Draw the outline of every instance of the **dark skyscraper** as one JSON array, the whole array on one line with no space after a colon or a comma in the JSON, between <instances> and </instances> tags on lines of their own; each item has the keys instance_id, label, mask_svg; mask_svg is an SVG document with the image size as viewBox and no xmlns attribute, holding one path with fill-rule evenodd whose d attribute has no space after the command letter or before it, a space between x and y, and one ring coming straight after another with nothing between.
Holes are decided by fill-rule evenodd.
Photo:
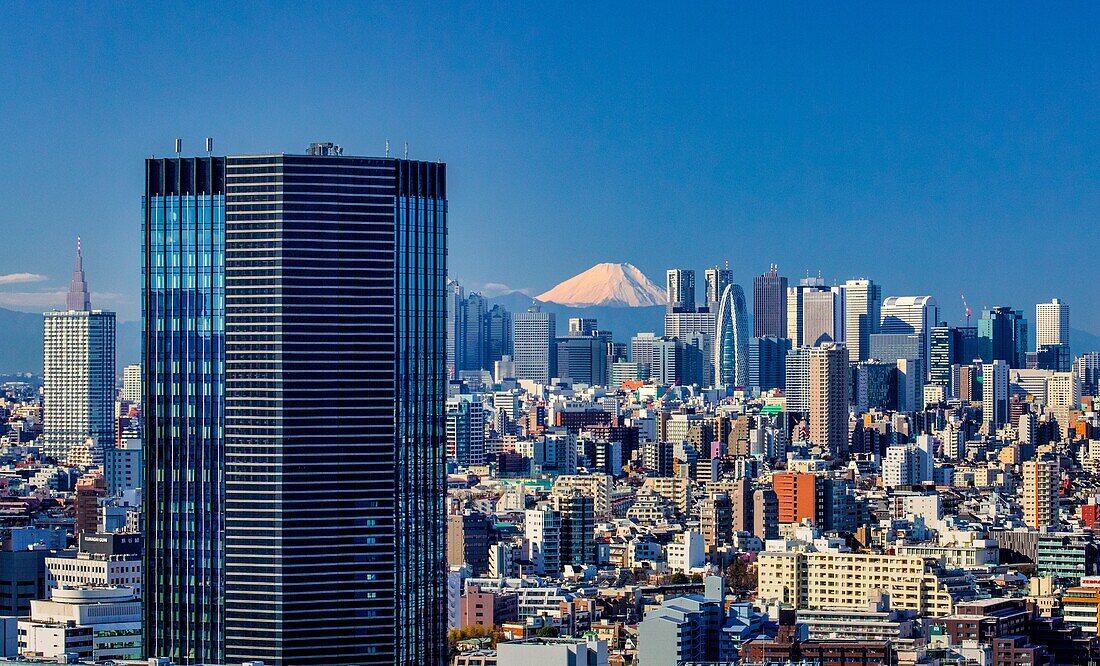
<instances>
[{"instance_id":1,"label":"dark skyscraper","mask_svg":"<svg viewBox=\"0 0 1100 666\"><path fill-rule=\"evenodd\" d=\"M224 515L224 549L215 540L197 545L181 538L171 559L150 541L146 561L160 561L165 571L147 587L147 596L163 603L147 610L151 639L165 623L164 640L150 640L149 655L219 663L261 660L269 664L439 664L444 660L443 552L446 201L444 164L385 158L345 157L332 145L313 145L309 154L224 157L224 223L225 250L224 375L211 370L211 384L224 383L224 454L150 461L149 498L156 498L165 466L211 491L210 511L189 510L187 518L209 522L220 539ZM212 570L210 588L224 589L224 612L215 605L201 617L173 602L186 586L166 592L159 587L164 578L187 581L193 563L204 559L225 564ZM223 622L225 642L220 655L204 645L221 639ZM201 328L184 309L181 329ZM163 349L170 364L180 349ZM157 502L146 518L169 520L158 515ZM224 483L219 485L220 457L224 455Z\"/></svg>"},{"instance_id":2,"label":"dark skyscraper","mask_svg":"<svg viewBox=\"0 0 1100 666\"><path fill-rule=\"evenodd\" d=\"M753 313L753 337L761 337L770 336L780 338L787 337L787 278L778 275L777 266L773 264L767 273L754 278L753 285L754 308Z\"/></svg>"},{"instance_id":3,"label":"dark skyscraper","mask_svg":"<svg viewBox=\"0 0 1100 666\"><path fill-rule=\"evenodd\" d=\"M170 657L178 663L219 663L223 662L224 602L224 312L225 158L148 159L143 207L143 328L144 508L146 539L143 568L143 603L146 655Z\"/></svg>"},{"instance_id":4,"label":"dark skyscraper","mask_svg":"<svg viewBox=\"0 0 1100 666\"><path fill-rule=\"evenodd\" d=\"M1028 348L1028 336L1027 321L1022 312L1008 307L998 306L984 310L977 326L977 347L980 358L987 363L997 360L1003 360L1012 368L1025 368L1025 359Z\"/></svg>"}]
</instances>

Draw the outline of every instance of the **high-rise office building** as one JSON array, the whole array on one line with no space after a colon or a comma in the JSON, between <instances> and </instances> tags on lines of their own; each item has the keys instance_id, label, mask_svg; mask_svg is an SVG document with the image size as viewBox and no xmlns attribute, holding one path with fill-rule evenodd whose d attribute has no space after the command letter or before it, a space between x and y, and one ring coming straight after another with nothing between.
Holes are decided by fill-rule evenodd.
<instances>
[{"instance_id":1,"label":"high-rise office building","mask_svg":"<svg viewBox=\"0 0 1100 666\"><path fill-rule=\"evenodd\" d=\"M146 653L186 663L253 661L287 665L313 663L442 663L446 653L443 578L445 419L445 165L388 158L344 157L332 144L314 144L307 155L284 154L146 161L144 302L146 435Z\"/></svg>"},{"instance_id":2,"label":"high-rise office building","mask_svg":"<svg viewBox=\"0 0 1100 666\"><path fill-rule=\"evenodd\" d=\"M567 336L592 336L598 329L597 320L593 318L570 317L568 320Z\"/></svg>"},{"instance_id":3,"label":"high-rise office building","mask_svg":"<svg viewBox=\"0 0 1100 666\"><path fill-rule=\"evenodd\" d=\"M936 300L930 296L887 297L882 304L879 332L883 334L911 334L920 336L920 358L923 369L929 368L930 350L930 330L939 323L939 312Z\"/></svg>"},{"instance_id":4,"label":"high-rise office building","mask_svg":"<svg viewBox=\"0 0 1100 666\"><path fill-rule=\"evenodd\" d=\"M749 337L748 316L744 293L739 284L727 284L721 295L717 312L717 320L713 362L715 386L748 388L749 384Z\"/></svg>"},{"instance_id":5,"label":"high-rise office building","mask_svg":"<svg viewBox=\"0 0 1100 666\"><path fill-rule=\"evenodd\" d=\"M458 368L465 356L464 346L465 342L465 290L456 280L448 279L446 289L446 333L445 352L448 378L456 376Z\"/></svg>"},{"instance_id":6,"label":"high-rise office building","mask_svg":"<svg viewBox=\"0 0 1100 666\"><path fill-rule=\"evenodd\" d=\"M870 359L870 335L878 332L881 316L881 287L868 279L853 279L845 282L841 288L844 295L844 342L849 351L851 362Z\"/></svg>"},{"instance_id":7,"label":"high-rise office building","mask_svg":"<svg viewBox=\"0 0 1100 666\"><path fill-rule=\"evenodd\" d=\"M848 415L849 385L848 352L843 344L828 343L809 350L808 358L809 374L809 417L810 439L834 454L846 453L848 446Z\"/></svg>"},{"instance_id":8,"label":"high-rise office building","mask_svg":"<svg viewBox=\"0 0 1100 666\"><path fill-rule=\"evenodd\" d=\"M825 290L808 290L803 293L801 309L802 331L802 346L816 346L831 342L844 342L844 292L837 287Z\"/></svg>"},{"instance_id":9,"label":"high-rise office building","mask_svg":"<svg viewBox=\"0 0 1100 666\"><path fill-rule=\"evenodd\" d=\"M670 385L691 385L702 384L706 381L703 374L704 362L704 353L702 345L705 341L703 334L697 334L686 340L664 337L654 343L650 374L659 384Z\"/></svg>"},{"instance_id":10,"label":"high-rise office building","mask_svg":"<svg viewBox=\"0 0 1100 666\"><path fill-rule=\"evenodd\" d=\"M140 405L141 401L141 364L132 364L125 367L123 371L123 386L121 396L123 400L132 404Z\"/></svg>"},{"instance_id":11,"label":"high-rise office building","mask_svg":"<svg viewBox=\"0 0 1100 666\"><path fill-rule=\"evenodd\" d=\"M1069 344L1069 319L1070 315L1069 306L1058 298L1054 298L1050 303L1040 303L1036 305L1036 350L1045 345Z\"/></svg>"},{"instance_id":12,"label":"high-rise office building","mask_svg":"<svg viewBox=\"0 0 1100 666\"><path fill-rule=\"evenodd\" d=\"M1005 361L999 359L982 364L980 379L983 417L991 435L1009 420L1009 366Z\"/></svg>"},{"instance_id":13,"label":"high-rise office building","mask_svg":"<svg viewBox=\"0 0 1100 666\"><path fill-rule=\"evenodd\" d=\"M68 310L46 312L43 321L43 430L44 454L64 463L70 450L91 438L108 447L114 442L115 358L115 313L92 309L83 269L80 245L78 240L75 267L66 300Z\"/></svg>"},{"instance_id":14,"label":"high-rise office building","mask_svg":"<svg viewBox=\"0 0 1100 666\"><path fill-rule=\"evenodd\" d=\"M947 395L953 395L954 388L952 384L952 366L956 364L955 329L947 326L935 326L930 332L929 382L944 387Z\"/></svg>"},{"instance_id":15,"label":"high-rise office building","mask_svg":"<svg viewBox=\"0 0 1100 666\"><path fill-rule=\"evenodd\" d=\"M1060 466L1057 459L1026 460L1022 466L1021 503L1024 521L1027 526L1036 529L1056 527L1058 523L1058 495L1061 478Z\"/></svg>"},{"instance_id":16,"label":"high-rise office building","mask_svg":"<svg viewBox=\"0 0 1100 666\"><path fill-rule=\"evenodd\" d=\"M787 278L779 275L776 264L772 264L768 272L754 278L753 285L754 308L753 312L754 322L753 337L763 337L768 336L780 338L788 337L787 322L787 293L788 285Z\"/></svg>"},{"instance_id":17,"label":"high-rise office building","mask_svg":"<svg viewBox=\"0 0 1100 666\"><path fill-rule=\"evenodd\" d=\"M491 367L488 361L488 339L487 324L488 302L482 294L474 292L468 295L463 304L465 311L463 318L464 325L462 332L464 337L463 354L457 367L459 371L487 370Z\"/></svg>"},{"instance_id":18,"label":"high-rise office building","mask_svg":"<svg viewBox=\"0 0 1100 666\"><path fill-rule=\"evenodd\" d=\"M556 321L554 313L543 312L539 305L532 305L526 312L516 313L513 317L513 347L516 379L525 379L547 384L557 370Z\"/></svg>"},{"instance_id":19,"label":"high-rise office building","mask_svg":"<svg viewBox=\"0 0 1100 666\"><path fill-rule=\"evenodd\" d=\"M786 363L787 355L791 348L790 339L769 336L751 338L749 342L749 386L760 391L767 391L784 388L786 377Z\"/></svg>"},{"instance_id":20,"label":"high-rise office building","mask_svg":"<svg viewBox=\"0 0 1100 666\"><path fill-rule=\"evenodd\" d=\"M694 337L703 354L703 365L701 370L707 384L714 380L714 352L717 335L718 314L717 309L706 309L699 311L689 311L666 312L664 326L664 338L676 338L686 341Z\"/></svg>"},{"instance_id":21,"label":"high-rise office building","mask_svg":"<svg viewBox=\"0 0 1100 666\"><path fill-rule=\"evenodd\" d=\"M571 379L575 383L591 385L605 385L608 380L608 343L605 337L594 335L595 331L587 335L574 335L558 338L556 342L556 358L555 377Z\"/></svg>"},{"instance_id":22,"label":"high-rise office building","mask_svg":"<svg viewBox=\"0 0 1100 666\"><path fill-rule=\"evenodd\" d=\"M715 267L705 269L704 273L705 283L705 304L708 310L713 312L717 310L719 301L727 286L732 283L732 272L728 267L728 262L727 267L723 268Z\"/></svg>"},{"instance_id":23,"label":"high-rise office building","mask_svg":"<svg viewBox=\"0 0 1100 666\"><path fill-rule=\"evenodd\" d=\"M667 269L666 274L666 288L667 308L669 312L690 312L696 310L695 295L695 271L690 269Z\"/></svg>"},{"instance_id":24,"label":"high-rise office building","mask_svg":"<svg viewBox=\"0 0 1100 666\"><path fill-rule=\"evenodd\" d=\"M488 367L505 356L512 356L513 352L512 343L513 324L511 311L510 312L498 304L493 306L486 314L487 359Z\"/></svg>"},{"instance_id":25,"label":"high-rise office building","mask_svg":"<svg viewBox=\"0 0 1100 666\"><path fill-rule=\"evenodd\" d=\"M1081 393L1081 395L1090 396L1096 396L1100 395L1100 352L1087 352L1076 359L1074 363L1074 371L1077 375Z\"/></svg>"},{"instance_id":26,"label":"high-rise office building","mask_svg":"<svg viewBox=\"0 0 1100 666\"><path fill-rule=\"evenodd\" d=\"M977 331L978 355L986 363L996 360L1003 360L1009 367L1024 368L1026 364L1026 354L1028 347L1027 321L1022 312L1009 307L998 306L984 310L978 324Z\"/></svg>"},{"instance_id":27,"label":"high-rise office building","mask_svg":"<svg viewBox=\"0 0 1100 666\"><path fill-rule=\"evenodd\" d=\"M225 157L147 160L143 212L143 352L142 365L145 486L144 519L146 538L143 567L143 603L146 655L168 657L181 664L224 663L224 519L225 256Z\"/></svg>"},{"instance_id":28,"label":"high-rise office building","mask_svg":"<svg viewBox=\"0 0 1100 666\"><path fill-rule=\"evenodd\" d=\"M786 333L781 335L791 339L793 347L813 346L827 327L831 332L833 323L826 324L822 320L821 311L826 304L829 308L828 316L823 319L831 323L833 314L832 308L833 302L830 288L826 286L823 279L819 277L808 277L800 280L799 285L787 288L787 313L786 320L787 326ZM806 294L823 294L829 292L829 296L821 296L822 301L814 309L813 319L814 327L822 329L814 336L806 335L805 322Z\"/></svg>"}]
</instances>

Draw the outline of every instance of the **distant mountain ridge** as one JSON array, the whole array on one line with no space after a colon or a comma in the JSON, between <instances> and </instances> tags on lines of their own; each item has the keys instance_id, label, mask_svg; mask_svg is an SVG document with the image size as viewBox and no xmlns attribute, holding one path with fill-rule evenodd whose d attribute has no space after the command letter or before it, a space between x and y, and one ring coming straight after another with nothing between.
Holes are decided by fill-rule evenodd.
<instances>
[{"instance_id":1,"label":"distant mountain ridge","mask_svg":"<svg viewBox=\"0 0 1100 666\"><path fill-rule=\"evenodd\" d=\"M29 372L37 375L42 373L43 351L43 315L39 313L17 311L0 308L0 374ZM116 323L116 365L119 371L127 365L140 362L140 322L129 321Z\"/></svg>"},{"instance_id":2,"label":"distant mountain ridge","mask_svg":"<svg viewBox=\"0 0 1100 666\"><path fill-rule=\"evenodd\" d=\"M641 307L660 306L666 304L666 296L663 290L650 280L636 267L629 263L600 263L585 271L560 283L551 289L539 295L537 300L573 307Z\"/></svg>"}]
</instances>

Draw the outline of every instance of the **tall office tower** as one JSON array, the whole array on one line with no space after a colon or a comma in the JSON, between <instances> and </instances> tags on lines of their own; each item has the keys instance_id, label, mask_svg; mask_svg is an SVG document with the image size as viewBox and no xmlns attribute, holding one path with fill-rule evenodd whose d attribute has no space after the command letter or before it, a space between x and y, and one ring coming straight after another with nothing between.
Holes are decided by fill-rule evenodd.
<instances>
[{"instance_id":1,"label":"tall office tower","mask_svg":"<svg viewBox=\"0 0 1100 666\"><path fill-rule=\"evenodd\" d=\"M568 319L568 330L567 334L570 336L592 336L598 329L597 320L594 318L588 318L572 317Z\"/></svg>"},{"instance_id":2,"label":"tall office tower","mask_svg":"<svg viewBox=\"0 0 1100 666\"><path fill-rule=\"evenodd\" d=\"M1010 367L1025 368L1028 342L1027 322L1022 313L1009 307L997 306L983 311L977 329L979 357L986 363L996 360L1002 360Z\"/></svg>"},{"instance_id":3,"label":"tall office tower","mask_svg":"<svg viewBox=\"0 0 1100 666\"><path fill-rule=\"evenodd\" d=\"M762 392L784 388L786 376L786 363L787 355L791 349L790 339L769 336L751 338L749 342L749 386Z\"/></svg>"},{"instance_id":4,"label":"tall office tower","mask_svg":"<svg viewBox=\"0 0 1100 666\"><path fill-rule=\"evenodd\" d=\"M1040 303L1036 305L1036 350L1045 345L1069 344L1070 327L1069 320L1070 315L1069 306L1058 298L1054 298L1050 303Z\"/></svg>"},{"instance_id":5,"label":"tall office tower","mask_svg":"<svg viewBox=\"0 0 1100 666\"><path fill-rule=\"evenodd\" d=\"M1059 521L1058 510L1058 497L1061 474L1058 459L1026 460L1022 466L1021 503L1025 525L1034 529L1057 527Z\"/></svg>"},{"instance_id":6,"label":"tall office tower","mask_svg":"<svg viewBox=\"0 0 1100 666\"><path fill-rule=\"evenodd\" d=\"M452 377L456 375L460 365L465 358L465 337L463 333L465 329L465 291L459 282L449 278L446 289L446 335L445 352L448 377Z\"/></svg>"},{"instance_id":7,"label":"tall office tower","mask_svg":"<svg viewBox=\"0 0 1100 666\"><path fill-rule=\"evenodd\" d=\"M804 319L806 294L827 293L831 291L820 277L808 277L800 280L799 284L787 289L786 311L787 309L786 321L787 327L785 332L777 335L791 339L793 347L813 346L815 340L806 335ZM830 296L829 305L833 303Z\"/></svg>"},{"instance_id":8,"label":"tall office tower","mask_svg":"<svg viewBox=\"0 0 1100 666\"><path fill-rule=\"evenodd\" d=\"M954 391L952 381L952 366L956 364L955 329L947 326L935 326L930 332L929 383L945 387L946 395L952 395Z\"/></svg>"},{"instance_id":9,"label":"tall office tower","mask_svg":"<svg viewBox=\"0 0 1100 666\"><path fill-rule=\"evenodd\" d=\"M1009 366L1005 361L998 359L988 363L983 363L981 371L980 382L984 424L988 426L989 434L992 435L1009 420Z\"/></svg>"},{"instance_id":10,"label":"tall office tower","mask_svg":"<svg viewBox=\"0 0 1100 666\"><path fill-rule=\"evenodd\" d=\"M78 238L75 268L66 301L68 310L43 313L43 453L61 462L66 460L69 450L90 438L107 447L114 442L115 360L115 313L92 309L82 265L80 244Z\"/></svg>"},{"instance_id":11,"label":"tall office tower","mask_svg":"<svg viewBox=\"0 0 1100 666\"><path fill-rule=\"evenodd\" d=\"M542 312L540 306L532 305L526 312L516 313L513 318L513 360L515 364L516 379L525 379L547 384L557 367L556 350L556 319L554 313Z\"/></svg>"},{"instance_id":12,"label":"tall office tower","mask_svg":"<svg viewBox=\"0 0 1100 666\"><path fill-rule=\"evenodd\" d=\"M848 413L849 385L848 352L844 345L832 343L809 349L809 424L811 441L836 454L846 453L848 446Z\"/></svg>"},{"instance_id":13,"label":"tall office tower","mask_svg":"<svg viewBox=\"0 0 1100 666\"><path fill-rule=\"evenodd\" d=\"M802 325L802 346L816 346L831 342L842 342L844 338L843 292L835 289L805 291L803 295L801 315Z\"/></svg>"},{"instance_id":14,"label":"tall office tower","mask_svg":"<svg viewBox=\"0 0 1100 666\"><path fill-rule=\"evenodd\" d=\"M695 271L688 269L667 269L666 274L666 287L667 307L669 312L691 312L695 310Z\"/></svg>"},{"instance_id":15,"label":"tall office tower","mask_svg":"<svg viewBox=\"0 0 1100 666\"><path fill-rule=\"evenodd\" d=\"M920 358L923 368L929 368L930 350L930 330L939 323L939 314L936 300L930 296L904 296L900 297L887 297L882 304L879 332L883 334L911 334L920 335Z\"/></svg>"},{"instance_id":16,"label":"tall office tower","mask_svg":"<svg viewBox=\"0 0 1100 666\"><path fill-rule=\"evenodd\" d=\"M145 535L143 601L146 655L167 657L178 663L224 663L224 508L225 256L225 158L204 158L147 160L143 207L143 351L142 355L145 489L144 517Z\"/></svg>"},{"instance_id":17,"label":"tall office tower","mask_svg":"<svg viewBox=\"0 0 1100 666\"><path fill-rule=\"evenodd\" d=\"M878 332L881 316L881 287L868 279L854 279L846 281L842 287L844 298L844 341L849 352L851 362L870 359L870 334Z\"/></svg>"},{"instance_id":18,"label":"tall office tower","mask_svg":"<svg viewBox=\"0 0 1100 666\"><path fill-rule=\"evenodd\" d=\"M146 429L146 653L184 663L254 661L285 665L315 663L443 663L445 656L443 484L445 452L445 165L386 158L343 157L332 144L315 144L308 155L270 155L147 160L144 208L144 354Z\"/></svg>"},{"instance_id":19,"label":"tall office tower","mask_svg":"<svg viewBox=\"0 0 1100 666\"><path fill-rule=\"evenodd\" d=\"M975 360L980 358L978 350L977 327L971 326L952 327L954 334L954 363L962 365L971 364Z\"/></svg>"},{"instance_id":20,"label":"tall office tower","mask_svg":"<svg viewBox=\"0 0 1100 666\"><path fill-rule=\"evenodd\" d=\"M594 536L595 514L595 499L593 495L574 490L572 493L555 496L553 500L553 508L560 516L560 560L562 565L572 565L576 566L589 565L595 563L595 545Z\"/></svg>"},{"instance_id":21,"label":"tall office tower","mask_svg":"<svg viewBox=\"0 0 1100 666\"><path fill-rule=\"evenodd\" d=\"M676 338L660 338L654 346L650 376L656 379L659 384L668 385L692 385L704 383L703 370L704 356L699 335L695 335L694 343Z\"/></svg>"},{"instance_id":22,"label":"tall office tower","mask_svg":"<svg viewBox=\"0 0 1100 666\"><path fill-rule=\"evenodd\" d=\"M805 413L809 411L810 399L810 379L809 348L803 347L794 347L787 353L785 372L784 395L786 399L785 408L788 413Z\"/></svg>"},{"instance_id":23,"label":"tall office tower","mask_svg":"<svg viewBox=\"0 0 1100 666\"><path fill-rule=\"evenodd\" d=\"M656 345L660 338L651 332L639 332L630 340L630 359L632 363L643 364L646 366L646 372L651 374L654 363L654 354Z\"/></svg>"},{"instance_id":24,"label":"tall office tower","mask_svg":"<svg viewBox=\"0 0 1100 666\"><path fill-rule=\"evenodd\" d=\"M556 358L555 377L571 379L575 383L591 385L605 385L608 380L608 342L603 338L590 334L586 336L574 335L558 338L556 342Z\"/></svg>"},{"instance_id":25,"label":"tall office tower","mask_svg":"<svg viewBox=\"0 0 1100 666\"><path fill-rule=\"evenodd\" d=\"M744 292L739 285L730 283L726 286L719 300L713 362L714 372L714 386L749 388L749 339L748 315Z\"/></svg>"},{"instance_id":26,"label":"tall office tower","mask_svg":"<svg viewBox=\"0 0 1100 666\"><path fill-rule=\"evenodd\" d=\"M1082 395L1095 397L1100 395L1100 352L1088 352L1077 358L1074 365L1074 371L1077 375L1080 388Z\"/></svg>"},{"instance_id":27,"label":"tall office tower","mask_svg":"<svg viewBox=\"0 0 1100 666\"><path fill-rule=\"evenodd\" d=\"M665 338L676 338L686 341L696 336L697 343L703 354L703 364L702 371L706 383L710 383L714 376L714 350L717 337L717 324L718 316L717 309L702 311L680 312L665 312L664 334ZM697 337L700 333L704 337Z\"/></svg>"},{"instance_id":28,"label":"tall office tower","mask_svg":"<svg viewBox=\"0 0 1100 666\"><path fill-rule=\"evenodd\" d=\"M770 336L780 338L787 337L787 296L788 282L786 277L779 276L776 264L772 264L768 272L754 278L753 283L754 309L753 314L754 320L753 337L759 337Z\"/></svg>"},{"instance_id":29,"label":"tall office tower","mask_svg":"<svg viewBox=\"0 0 1100 666\"><path fill-rule=\"evenodd\" d=\"M477 292L469 294L462 305L465 311L462 321L463 346L463 355L457 369L470 371L487 369L491 367L488 362L488 337L486 327L487 321L488 305L487 301L483 295Z\"/></svg>"},{"instance_id":30,"label":"tall office tower","mask_svg":"<svg viewBox=\"0 0 1100 666\"><path fill-rule=\"evenodd\" d=\"M707 309L713 312L717 310L719 301L727 285L732 284L732 272L728 267L728 262L725 268L714 267L705 269L704 273L705 283L705 302Z\"/></svg>"},{"instance_id":31,"label":"tall office tower","mask_svg":"<svg viewBox=\"0 0 1100 666\"><path fill-rule=\"evenodd\" d=\"M923 393L925 372L919 359L909 358L900 358L895 361L896 373L896 379L897 411L906 412L915 412L922 411L924 407Z\"/></svg>"},{"instance_id":32,"label":"tall office tower","mask_svg":"<svg viewBox=\"0 0 1100 666\"><path fill-rule=\"evenodd\" d=\"M485 443L486 439L486 409L481 394L460 394L447 400L445 410L445 433L448 459L463 468L473 465L483 465L486 461Z\"/></svg>"},{"instance_id":33,"label":"tall office tower","mask_svg":"<svg viewBox=\"0 0 1100 666\"><path fill-rule=\"evenodd\" d=\"M512 342L512 336L513 326L511 313L498 304L493 306L485 315L486 321L485 327L487 339L487 362L490 366L505 356L513 355Z\"/></svg>"},{"instance_id":34,"label":"tall office tower","mask_svg":"<svg viewBox=\"0 0 1100 666\"><path fill-rule=\"evenodd\" d=\"M141 401L141 364L132 364L125 367L123 371L123 380L122 399L128 403L140 405Z\"/></svg>"}]
</instances>

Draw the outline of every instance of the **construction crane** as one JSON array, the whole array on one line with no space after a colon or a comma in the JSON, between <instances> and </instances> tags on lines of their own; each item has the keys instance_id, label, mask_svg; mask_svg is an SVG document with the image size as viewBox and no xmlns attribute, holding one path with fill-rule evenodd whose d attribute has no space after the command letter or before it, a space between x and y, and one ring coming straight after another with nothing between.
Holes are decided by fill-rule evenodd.
<instances>
[{"instance_id":1,"label":"construction crane","mask_svg":"<svg viewBox=\"0 0 1100 666\"><path fill-rule=\"evenodd\" d=\"M966 323L967 327L969 327L971 315L972 315L972 311L966 300L965 295L961 295L961 298L964 304L965 311Z\"/></svg>"}]
</instances>

